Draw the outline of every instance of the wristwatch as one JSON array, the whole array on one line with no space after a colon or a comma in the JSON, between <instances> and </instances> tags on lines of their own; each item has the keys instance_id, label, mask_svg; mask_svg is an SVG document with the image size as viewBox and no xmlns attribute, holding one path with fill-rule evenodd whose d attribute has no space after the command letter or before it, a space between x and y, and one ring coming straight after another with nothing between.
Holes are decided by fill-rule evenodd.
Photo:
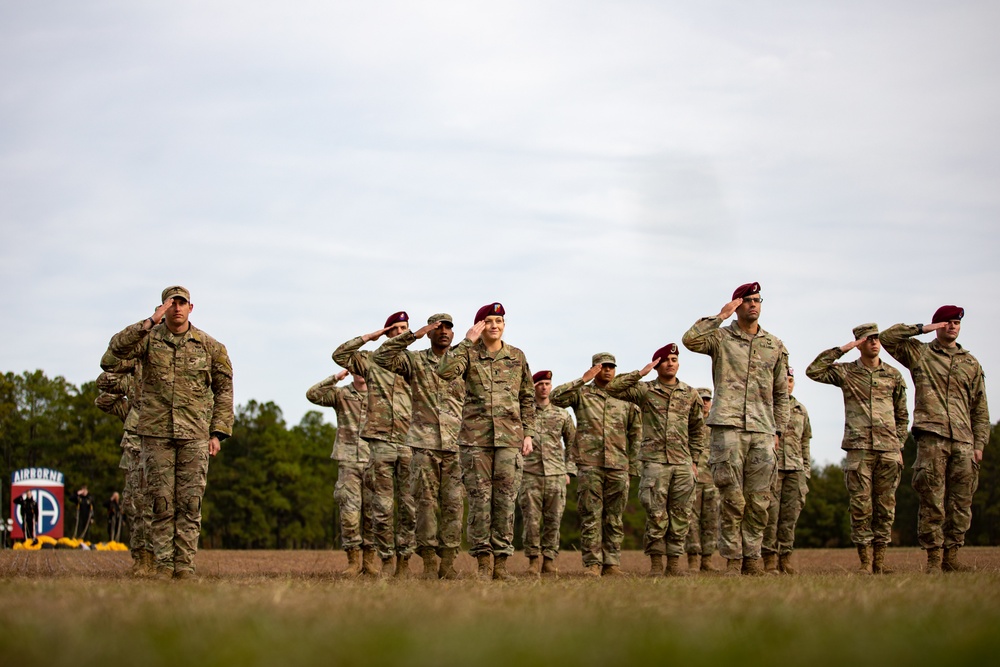
<instances>
[{"instance_id":1,"label":"wristwatch","mask_svg":"<svg viewBox=\"0 0 1000 667\"><path fill-rule=\"evenodd\" d=\"M914 325L918 328L918 333L922 334L924 325L921 323L922 324L918 324Z\"/></svg>"}]
</instances>

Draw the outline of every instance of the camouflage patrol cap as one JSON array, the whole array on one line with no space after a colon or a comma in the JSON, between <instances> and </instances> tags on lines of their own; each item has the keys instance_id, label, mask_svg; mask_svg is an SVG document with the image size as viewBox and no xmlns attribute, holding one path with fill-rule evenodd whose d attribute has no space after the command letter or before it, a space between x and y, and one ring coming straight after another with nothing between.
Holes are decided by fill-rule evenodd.
<instances>
[{"instance_id":1,"label":"camouflage patrol cap","mask_svg":"<svg viewBox=\"0 0 1000 667\"><path fill-rule=\"evenodd\" d=\"M708 388L703 387L697 389L699 397L703 400L712 400L712 390Z\"/></svg>"},{"instance_id":2,"label":"camouflage patrol cap","mask_svg":"<svg viewBox=\"0 0 1000 667\"><path fill-rule=\"evenodd\" d=\"M446 313L438 313L430 316L427 320L427 324L432 324L440 321L445 322L453 327L454 321L451 315Z\"/></svg>"},{"instance_id":3,"label":"camouflage patrol cap","mask_svg":"<svg viewBox=\"0 0 1000 667\"><path fill-rule=\"evenodd\" d=\"M386 319L384 326L386 328L388 328L399 322L408 322L409 318L408 314L404 311L399 311L392 314Z\"/></svg>"},{"instance_id":4,"label":"camouflage patrol cap","mask_svg":"<svg viewBox=\"0 0 1000 667\"><path fill-rule=\"evenodd\" d=\"M533 374L532 379L533 379L533 383L537 383L541 381L551 381L552 377L552 371L548 370L542 370L544 371L539 371Z\"/></svg>"},{"instance_id":5,"label":"camouflage patrol cap","mask_svg":"<svg viewBox=\"0 0 1000 667\"><path fill-rule=\"evenodd\" d=\"M932 319L932 323L947 322L953 320L961 320L964 316L964 308L953 305L946 305L939 308L934 314Z\"/></svg>"},{"instance_id":6,"label":"camouflage patrol cap","mask_svg":"<svg viewBox=\"0 0 1000 667\"><path fill-rule=\"evenodd\" d=\"M616 361L613 354L605 352L593 354L592 361L592 365L608 365L617 366Z\"/></svg>"},{"instance_id":7,"label":"camouflage patrol cap","mask_svg":"<svg viewBox=\"0 0 1000 667\"><path fill-rule=\"evenodd\" d=\"M191 301L189 290L181 286L172 286L163 290L161 294L161 302L165 303L169 299L176 297L180 297L189 302Z\"/></svg>"},{"instance_id":8,"label":"camouflage patrol cap","mask_svg":"<svg viewBox=\"0 0 1000 667\"><path fill-rule=\"evenodd\" d=\"M862 340L874 335L875 337L880 333L876 323L867 323L854 327L852 331L855 337L855 340Z\"/></svg>"}]
</instances>

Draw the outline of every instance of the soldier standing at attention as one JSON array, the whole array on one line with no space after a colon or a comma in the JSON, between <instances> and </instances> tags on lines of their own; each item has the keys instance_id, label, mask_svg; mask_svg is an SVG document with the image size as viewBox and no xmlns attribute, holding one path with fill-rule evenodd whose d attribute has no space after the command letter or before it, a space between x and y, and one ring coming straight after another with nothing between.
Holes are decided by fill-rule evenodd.
<instances>
[{"instance_id":1,"label":"soldier standing at attention","mask_svg":"<svg viewBox=\"0 0 1000 667\"><path fill-rule=\"evenodd\" d=\"M367 535L368 561L373 564L376 556L372 542L370 519L364 523L365 506L370 502L363 484L363 474L370 457L369 444L359 436L366 415L368 399L366 381L362 375L353 375L351 384L338 387L337 383L346 378L350 371L344 370L312 386L306 393L307 399L315 405L334 408L337 416L337 428L331 458L337 461L337 478L333 496L339 507L341 541L348 558L348 566L340 573L348 577L356 577L361 573L362 563L359 553L363 545L362 532Z\"/></svg>"},{"instance_id":2,"label":"soldier standing at attention","mask_svg":"<svg viewBox=\"0 0 1000 667\"><path fill-rule=\"evenodd\" d=\"M461 540L464 493L457 438L460 426L465 387L461 378L446 382L437 375L438 364L452 353L453 319L448 313L431 315L426 326L414 332L407 331L384 342L374 354L373 359L378 365L408 380L412 398L412 415L405 443L413 452L411 466L412 490L416 511L416 545L423 562L423 577L454 579L458 576L454 566ZM417 352L407 350L408 346L427 334L431 344L428 349Z\"/></svg>"},{"instance_id":3,"label":"soldier standing at attention","mask_svg":"<svg viewBox=\"0 0 1000 667\"><path fill-rule=\"evenodd\" d=\"M915 389L915 404L913 432L917 445L912 484L919 497L918 542L927 552L927 572L931 574L974 569L959 562L958 554L971 522L972 498L978 484L979 467L990 435L990 426L984 373L978 361L957 342L965 309L947 304L935 312L930 325L895 325L881 333L880 338L888 353L910 370ZM935 331L936 339L928 344L916 340L914 336Z\"/></svg>"},{"instance_id":4,"label":"soldier standing at attention","mask_svg":"<svg viewBox=\"0 0 1000 667\"><path fill-rule=\"evenodd\" d=\"M796 574L795 569L791 561L794 544L795 527L808 493L808 481L811 475L810 444L812 433L808 412L792 395L795 384L793 368L788 367L789 420L775 453L777 474L774 479L762 549L765 570L770 574Z\"/></svg>"},{"instance_id":5,"label":"soldier standing at attention","mask_svg":"<svg viewBox=\"0 0 1000 667\"><path fill-rule=\"evenodd\" d=\"M688 555L688 569L715 572L712 557L717 548L719 525L719 495L714 483L709 463L710 447L710 428L706 423L703 428L705 446L697 462L697 475L695 489L692 500L688 531L685 550ZM712 391L708 388L698 388L698 393L702 403L703 417L707 419L712 403Z\"/></svg>"},{"instance_id":6,"label":"soldier standing at attention","mask_svg":"<svg viewBox=\"0 0 1000 667\"><path fill-rule=\"evenodd\" d=\"M695 389L678 380L679 361L677 344L671 343L655 351L651 362L641 369L615 378L605 388L610 396L633 403L640 408L642 419L642 440L638 457L642 464L639 497L647 516L644 539L644 553L650 557L650 577L664 574L663 555L667 556L666 575L679 576L686 574L679 565L689 527L689 515L697 471L696 462L707 447L704 437L704 417L701 399ZM640 383L640 379L655 368L657 373L656 380Z\"/></svg>"},{"instance_id":7,"label":"soldier standing at attention","mask_svg":"<svg viewBox=\"0 0 1000 667\"><path fill-rule=\"evenodd\" d=\"M232 366L225 346L188 322L193 306L188 289L173 285L161 292L162 303L149 318L128 327L114 336L109 345L110 352L119 359L136 359L142 363L141 383L142 401L136 432L140 436L147 488L152 504L150 538L155 560L155 576L160 579L188 579L196 577L193 560L200 536L202 499L206 488L209 457L219 453L222 441L231 435L234 418Z\"/></svg>"},{"instance_id":8,"label":"soldier standing at attention","mask_svg":"<svg viewBox=\"0 0 1000 667\"><path fill-rule=\"evenodd\" d=\"M581 378L559 386L551 393L551 402L558 407L573 408L577 421L577 431L570 454L578 469L578 510L581 526L581 550L586 576L620 576L620 552L624 535L622 517L628 499L629 475L638 476L638 450L642 434L641 418L635 406L609 395L606 388L614 378L616 369L615 357L609 353L599 353L592 356L592 367Z\"/></svg>"},{"instance_id":9,"label":"soldier standing at attention","mask_svg":"<svg viewBox=\"0 0 1000 667\"><path fill-rule=\"evenodd\" d=\"M775 448L788 420L787 352L781 340L761 328L758 323L762 301L759 283L740 285L718 315L698 320L684 335L683 343L689 350L709 355L712 359L715 398L707 422L712 427L710 463L722 502L720 534L722 555L727 559L726 575L764 575L760 554L767 513L772 475L775 468ZM721 324L735 313L737 321L722 329Z\"/></svg>"},{"instance_id":10,"label":"soldier standing at attention","mask_svg":"<svg viewBox=\"0 0 1000 667\"><path fill-rule=\"evenodd\" d=\"M856 545L860 562L859 573L889 573L885 563L886 548L890 542L896 502L895 496L903 467L902 448L908 436L908 413L905 382L898 370L881 362L879 332L876 323L855 326L853 342L821 352L805 371L807 376L816 381L840 387L843 393L845 409L845 428L842 448L846 450L845 483L850 495L852 542ZM860 357L852 363L834 363L854 347L860 351Z\"/></svg>"},{"instance_id":11,"label":"soldier standing at attention","mask_svg":"<svg viewBox=\"0 0 1000 667\"><path fill-rule=\"evenodd\" d=\"M467 533L471 554L477 558L477 576L481 579L509 579L506 561L513 552L514 510L523 471L523 456L532 453L532 438L535 432L535 413L530 369L522 351L501 341L505 326L505 310L501 303L491 303L479 309L472 327L450 356L443 358L436 373L447 382L462 377L465 387L462 422L458 438L463 478L469 505Z\"/></svg>"},{"instance_id":12,"label":"soldier standing at attention","mask_svg":"<svg viewBox=\"0 0 1000 667\"><path fill-rule=\"evenodd\" d=\"M533 441L533 452L524 458L524 473L518 500L523 518L523 540L525 555L529 558L528 573L538 574L538 560L542 557L541 574L559 574L555 562L558 556L560 541L560 526L566 503L566 488L570 481L570 475L576 475L576 466L569 458L569 449L575 437L576 430L571 416L566 410L552 405L549 398L552 387L552 371L544 370L533 374L535 399L536 435Z\"/></svg>"},{"instance_id":13,"label":"soldier standing at attention","mask_svg":"<svg viewBox=\"0 0 1000 667\"><path fill-rule=\"evenodd\" d=\"M401 578L409 575L409 559L413 552L415 540L415 511L411 489L410 466L413 451L404 443L412 411L410 387L405 379L372 362L370 352L359 350L365 343L379 339L382 335L393 338L409 330L408 315L403 310L388 316L383 328L346 341L333 352L333 361L354 374L364 377L368 391L368 403L360 435L370 446L370 457L364 473L364 482L371 500L369 508L374 550L365 548L362 569L365 575L378 576L379 570L374 558L376 552L381 560L381 572L387 576L395 554L396 564L394 575Z\"/></svg>"}]
</instances>

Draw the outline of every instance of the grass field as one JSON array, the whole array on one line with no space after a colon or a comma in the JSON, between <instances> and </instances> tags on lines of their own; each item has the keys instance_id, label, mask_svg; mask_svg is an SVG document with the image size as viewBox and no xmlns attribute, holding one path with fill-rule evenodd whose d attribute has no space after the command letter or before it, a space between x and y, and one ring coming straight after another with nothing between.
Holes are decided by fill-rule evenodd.
<instances>
[{"instance_id":1,"label":"grass field","mask_svg":"<svg viewBox=\"0 0 1000 667\"><path fill-rule=\"evenodd\" d=\"M634 575L614 580L583 579L578 553L563 554L558 579L523 576L508 583L480 583L470 578L450 582L414 580L347 581L330 574L346 563L343 553L330 551L266 552L202 551L197 562L203 581L191 583L136 581L123 576L129 565L128 554L68 551L0 552L0 658L3 664L277 665L333 664L338 665L612 665L629 663L703 665L995 664L1000 648L1000 548L966 548L962 557L980 568L978 572L929 577L919 573L923 553L914 549L890 549L890 561L898 574L876 577L851 575L856 554L846 550L804 550L796 553L802 575L760 578L705 576L651 579L643 576L648 563L641 553L625 553L623 568ZM459 568L471 575L474 562L463 554ZM519 553L511 560L515 572L527 564Z\"/></svg>"}]
</instances>

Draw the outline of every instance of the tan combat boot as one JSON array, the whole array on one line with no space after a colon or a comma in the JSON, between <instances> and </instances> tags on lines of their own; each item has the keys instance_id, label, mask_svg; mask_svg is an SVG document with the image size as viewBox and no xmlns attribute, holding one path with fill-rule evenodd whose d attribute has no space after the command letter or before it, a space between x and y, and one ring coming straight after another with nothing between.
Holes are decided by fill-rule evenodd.
<instances>
[{"instance_id":1,"label":"tan combat boot","mask_svg":"<svg viewBox=\"0 0 1000 667\"><path fill-rule=\"evenodd\" d=\"M855 573L862 574L871 574L871 568L869 545L858 544L856 546L859 559L859 566Z\"/></svg>"},{"instance_id":2,"label":"tan combat boot","mask_svg":"<svg viewBox=\"0 0 1000 667\"><path fill-rule=\"evenodd\" d=\"M420 555L423 564L421 577L425 579L435 579L439 577L439 562L436 554L433 548L426 548L421 551Z\"/></svg>"},{"instance_id":3,"label":"tan combat boot","mask_svg":"<svg viewBox=\"0 0 1000 667\"><path fill-rule=\"evenodd\" d=\"M172 568L164 565L156 565L151 575L152 578L158 581L171 581L174 573Z\"/></svg>"},{"instance_id":4,"label":"tan combat boot","mask_svg":"<svg viewBox=\"0 0 1000 667\"><path fill-rule=\"evenodd\" d=\"M479 554L476 556L477 560L477 578L481 580L487 580L491 579L493 570L492 566L491 555L489 554Z\"/></svg>"},{"instance_id":5,"label":"tan combat boot","mask_svg":"<svg viewBox=\"0 0 1000 667\"><path fill-rule=\"evenodd\" d=\"M529 561L525 573L534 575L539 573L539 565L540 557L536 555L532 556L529 556Z\"/></svg>"},{"instance_id":6,"label":"tan combat boot","mask_svg":"<svg viewBox=\"0 0 1000 667\"><path fill-rule=\"evenodd\" d=\"M411 574L409 567L410 554L402 555L397 554L396 559L396 568L394 574L394 578L409 578Z\"/></svg>"},{"instance_id":7,"label":"tan combat boot","mask_svg":"<svg viewBox=\"0 0 1000 667\"><path fill-rule=\"evenodd\" d=\"M954 546L944 548L942 567L942 572L971 572L977 569L973 566L967 565L960 562L958 558L958 554L960 547Z\"/></svg>"},{"instance_id":8,"label":"tan combat boot","mask_svg":"<svg viewBox=\"0 0 1000 667\"><path fill-rule=\"evenodd\" d=\"M584 567L584 575L587 577L592 577L596 578L601 576L601 565L597 563Z\"/></svg>"},{"instance_id":9,"label":"tan combat boot","mask_svg":"<svg viewBox=\"0 0 1000 667\"><path fill-rule=\"evenodd\" d=\"M622 572L619 565L604 565L601 572L601 576L606 577L618 577L622 575Z\"/></svg>"},{"instance_id":10,"label":"tan combat boot","mask_svg":"<svg viewBox=\"0 0 1000 667\"><path fill-rule=\"evenodd\" d=\"M173 574L173 580L180 581L195 582L200 580L200 576L192 569L183 569L181 570L175 570Z\"/></svg>"},{"instance_id":11,"label":"tan combat boot","mask_svg":"<svg viewBox=\"0 0 1000 667\"><path fill-rule=\"evenodd\" d=\"M688 563L688 570L699 570L700 555L692 553L687 555Z\"/></svg>"},{"instance_id":12,"label":"tan combat boot","mask_svg":"<svg viewBox=\"0 0 1000 667\"><path fill-rule=\"evenodd\" d=\"M457 548L444 548L442 552L438 573L438 577L442 579L454 580L460 576L455 568L455 562L457 555Z\"/></svg>"},{"instance_id":13,"label":"tan combat boot","mask_svg":"<svg viewBox=\"0 0 1000 667\"><path fill-rule=\"evenodd\" d=\"M346 567L339 573L346 578L354 578L360 575L362 567L360 553L358 549L353 549L346 552L348 561Z\"/></svg>"},{"instance_id":14,"label":"tan combat boot","mask_svg":"<svg viewBox=\"0 0 1000 667\"><path fill-rule=\"evenodd\" d=\"M743 559L727 559L727 565L723 575L727 576L740 576L742 572Z\"/></svg>"},{"instance_id":15,"label":"tan combat boot","mask_svg":"<svg viewBox=\"0 0 1000 667\"><path fill-rule=\"evenodd\" d=\"M494 563L492 577L494 580L505 581L511 579L511 576L506 567L507 557L506 555L494 555Z\"/></svg>"},{"instance_id":16,"label":"tan combat boot","mask_svg":"<svg viewBox=\"0 0 1000 667\"><path fill-rule=\"evenodd\" d=\"M393 566L394 558L390 556L390 557L381 559L381 563L380 576L386 578L391 577L394 571Z\"/></svg>"},{"instance_id":17,"label":"tan combat boot","mask_svg":"<svg viewBox=\"0 0 1000 667\"><path fill-rule=\"evenodd\" d=\"M763 555L763 567L766 573L775 575L780 574L778 567L778 558L777 554L768 552Z\"/></svg>"},{"instance_id":18,"label":"tan combat boot","mask_svg":"<svg viewBox=\"0 0 1000 667\"><path fill-rule=\"evenodd\" d=\"M892 574L893 570L885 564L885 560L887 545L885 544L873 544L873 555L872 568L873 574Z\"/></svg>"},{"instance_id":19,"label":"tan combat boot","mask_svg":"<svg viewBox=\"0 0 1000 667\"><path fill-rule=\"evenodd\" d=\"M676 555L667 555L667 563L665 573L668 576L676 577L679 576L686 576L688 571L683 570L680 565L680 556Z\"/></svg>"},{"instance_id":20,"label":"tan combat boot","mask_svg":"<svg viewBox=\"0 0 1000 667\"><path fill-rule=\"evenodd\" d=\"M778 558L778 568L783 574L793 575L798 574L792 562L792 552L787 552L789 553L780 554Z\"/></svg>"},{"instance_id":21,"label":"tan combat boot","mask_svg":"<svg viewBox=\"0 0 1000 667\"><path fill-rule=\"evenodd\" d=\"M717 571L712 562L713 557L712 554L702 554L701 559L700 570L703 572L715 572Z\"/></svg>"},{"instance_id":22,"label":"tan combat boot","mask_svg":"<svg viewBox=\"0 0 1000 667\"><path fill-rule=\"evenodd\" d=\"M653 577L662 576L664 572L663 556L659 554L652 554L649 556L650 560L650 569L647 576Z\"/></svg>"},{"instance_id":23,"label":"tan combat boot","mask_svg":"<svg viewBox=\"0 0 1000 667\"><path fill-rule=\"evenodd\" d=\"M546 575L558 575L559 571L555 563L555 559L546 557L543 560L541 571L541 574Z\"/></svg>"},{"instance_id":24,"label":"tan combat boot","mask_svg":"<svg viewBox=\"0 0 1000 667\"><path fill-rule=\"evenodd\" d=\"M764 576L766 575L761 558L754 558L744 557L743 564L742 573L747 576Z\"/></svg>"},{"instance_id":25,"label":"tan combat boot","mask_svg":"<svg viewBox=\"0 0 1000 667\"><path fill-rule=\"evenodd\" d=\"M364 547L362 553L362 564L361 575L369 577L378 577L380 573L376 551L372 548Z\"/></svg>"},{"instance_id":26,"label":"tan combat boot","mask_svg":"<svg viewBox=\"0 0 1000 667\"><path fill-rule=\"evenodd\" d=\"M926 574L934 575L941 574L943 570L942 563L942 549L938 547L927 549L927 562L925 570L924 570Z\"/></svg>"}]
</instances>

